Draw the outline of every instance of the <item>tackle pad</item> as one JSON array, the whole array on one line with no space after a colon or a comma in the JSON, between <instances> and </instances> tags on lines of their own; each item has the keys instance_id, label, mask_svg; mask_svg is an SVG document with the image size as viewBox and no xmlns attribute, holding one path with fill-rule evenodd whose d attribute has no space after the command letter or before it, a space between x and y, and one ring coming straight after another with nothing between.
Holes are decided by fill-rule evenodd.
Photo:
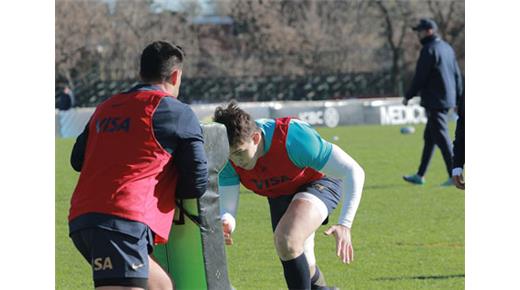
<instances>
[{"instance_id":1,"label":"tackle pad","mask_svg":"<svg viewBox=\"0 0 520 290\"><path fill-rule=\"evenodd\" d=\"M227 162L229 153L229 145L225 126L217 123L202 124L204 139L204 146L208 161L208 188L202 197L197 199L177 199L174 221L167 244L155 246L153 254L159 263L170 275L179 290L203 289L214 290L229 290L231 287L228 276L225 248L219 209L218 175Z\"/></svg>"}]
</instances>

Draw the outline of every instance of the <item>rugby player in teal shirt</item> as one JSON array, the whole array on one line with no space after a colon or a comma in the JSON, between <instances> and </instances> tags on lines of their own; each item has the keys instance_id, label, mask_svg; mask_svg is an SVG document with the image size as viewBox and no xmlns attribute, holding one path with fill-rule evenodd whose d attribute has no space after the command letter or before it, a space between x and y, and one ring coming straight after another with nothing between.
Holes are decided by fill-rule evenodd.
<instances>
[{"instance_id":1,"label":"rugby player in teal shirt","mask_svg":"<svg viewBox=\"0 0 520 290\"><path fill-rule=\"evenodd\" d=\"M231 234L236 226L235 217L237 212L240 183L259 195L266 196L269 203L276 250L282 264L288 289L331 289L326 286L323 276L318 267L314 253L314 234L321 224L327 224L329 216L338 205L343 195L343 202L338 222L326 230L325 234L334 236L336 240L336 253L343 263L350 263L354 256L350 230L361 198L365 174L359 164L339 147L325 140L308 124L300 120L287 118L254 120L233 102L225 108L216 108L214 121L225 124L230 144L230 160L219 175L219 187L221 198L221 214L226 242L232 244Z\"/></svg>"}]
</instances>

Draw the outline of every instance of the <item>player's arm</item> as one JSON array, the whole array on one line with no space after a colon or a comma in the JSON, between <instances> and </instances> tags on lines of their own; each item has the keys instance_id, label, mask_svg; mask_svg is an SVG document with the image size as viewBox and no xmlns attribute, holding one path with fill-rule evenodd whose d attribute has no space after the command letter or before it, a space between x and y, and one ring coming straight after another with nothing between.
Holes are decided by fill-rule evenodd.
<instances>
[{"instance_id":1,"label":"player's arm","mask_svg":"<svg viewBox=\"0 0 520 290\"><path fill-rule=\"evenodd\" d=\"M310 167L327 175L342 180L343 203L338 224L331 227L325 232L327 235L334 234L337 245L337 255L340 256L343 262L350 262L353 258L353 251L350 232L355 215L360 202L365 175L363 170L356 161L340 148L321 138L317 132L308 125L300 121L295 121L289 129L288 146L289 157L298 167Z\"/></svg>"},{"instance_id":2,"label":"player's arm","mask_svg":"<svg viewBox=\"0 0 520 290\"><path fill-rule=\"evenodd\" d=\"M171 153L178 173L178 181L176 189L176 196L179 198L197 198L203 195L207 188L208 178L207 160L204 148L204 141L201 127L198 119L190 107L171 97L166 97L161 100L153 116L153 123L154 133L158 141L164 149Z\"/></svg>"},{"instance_id":3,"label":"player's arm","mask_svg":"<svg viewBox=\"0 0 520 290\"><path fill-rule=\"evenodd\" d=\"M223 228L224 236L226 244L231 245L233 242L231 235L236 227L236 221L235 219L238 207L239 199L240 182L238 175L231 165L229 160L219 175L219 191L220 211Z\"/></svg>"},{"instance_id":4,"label":"player's arm","mask_svg":"<svg viewBox=\"0 0 520 290\"><path fill-rule=\"evenodd\" d=\"M361 199L365 176L364 170L362 168L355 160L339 147L333 143L331 154L327 162L324 166L321 171L328 176L338 178L342 180L342 187L344 198L338 222L338 224L351 228L353 223L354 218Z\"/></svg>"},{"instance_id":5,"label":"player's arm","mask_svg":"<svg viewBox=\"0 0 520 290\"><path fill-rule=\"evenodd\" d=\"M337 256L345 263L350 263L354 258L354 251L351 236L351 230L353 221L360 202L364 183L365 175L364 171L356 161L339 147L336 145L332 145L332 151L329 159L322 169L322 172L329 176L338 178L342 180L342 189L344 196L338 223L329 228L325 233L327 236L333 234L336 239L336 246Z\"/></svg>"},{"instance_id":6,"label":"player's arm","mask_svg":"<svg viewBox=\"0 0 520 290\"><path fill-rule=\"evenodd\" d=\"M89 132L89 127L90 119L89 121L86 125L84 130L83 131L77 138L72 150L71 155L70 161L71 165L75 171L80 172L82 168L86 149L88 136Z\"/></svg>"},{"instance_id":7,"label":"player's arm","mask_svg":"<svg viewBox=\"0 0 520 290\"><path fill-rule=\"evenodd\" d=\"M412 83L408 91L406 92L403 103L407 102L409 100L418 94L420 90L424 87L430 77L431 71L435 63L435 58L434 53L431 48L423 48L420 53L420 55L416 65L416 68Z\"/></svg>"}]
</instances>

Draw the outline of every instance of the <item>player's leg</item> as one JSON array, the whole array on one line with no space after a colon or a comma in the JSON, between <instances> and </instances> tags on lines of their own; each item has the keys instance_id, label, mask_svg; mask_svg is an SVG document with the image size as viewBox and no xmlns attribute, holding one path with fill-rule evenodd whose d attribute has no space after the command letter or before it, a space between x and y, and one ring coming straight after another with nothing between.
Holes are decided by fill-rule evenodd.
<instances>
[{"instance_id":1,"label":"player's leg","mask_svg":"<svg viewBox=\"0 0 520 290\"><path fill-rule=\"evenodd\" d=\"M288 201L287 197L281 197L270 201L271 216L273 225L273 229L275 229L275 242L277 251L284 267L284 273L290 289L293 282L297 283L295 288L307 289L312 277L312 285L313 289L320 285L324 286L325 282L316 264L316 259L314 255L314 233L317 228L326 221L339 202L341 195L341 181L335 180L324 177L324 178L313 182L301 188L303 192L296 194L288 206L286 205ZM281 218L276 219L280 214L281 210L284 206L287 207ZM308 273L303 266L307 263Z\"/></svg>"},{"instance_id":2,"label":"player's leg","mask_svg":"<svg viewBox=\"0 0 520 290\"><path fill-rule=\"evenodd\" d=\"M330 216L339 203L342 195L341 180L332 178L324 177L305 186L303 189L306 193L302 193L295 195L294 199L306 199L313 203L319 210L323 220L322 225L328 224L328 216ZM304 244L304 252L309 265L311 277L311 289L335 289L328 287L323 274L320 270L317 264L314 252L314 239L315 233L312 233L307 239Z\"/></svg>"},{"instance_id":3,"label":"player's leg","mask_svg":"<svg viewBox=\"0 0 520 290\"><path fill-rule=\"evenodd\" d=\"M168 274L150 255L149 257L149 269L148 286L148 290L171 290L175 289L174 283L170 278Z\"/></svg>"},{"instance_id":4,"label":"player's leg","mask_svg":"<svg viewBox=\"0 0 520 290\"><path fill-rule=\"evenodd\" d=\"M289 207L279 223L275 231L275 242L278 255L283 260L287 260L295 258L300 255L303 254L305 241L317 230L322 223L324 219L318 208L313 202L307 199L297 198L290 203Z\"/></svg>"},{"instance_id":5,"label":"player's leg","mask_svg":"<svg viewBox=\"0 0 520 290\"><path fill-rule=\"evenodd\" d=\"M308 289L310 282L310 275L307 261L304 255L301 255L297 260L289 262L285 262L281 259L282 266L284 270L284 274L287 284L290 289L295 288ZM282 196L275 198L268 198L269 203L272 227L274 234L280 221L289 207L292 201L294 195L288 195L286 196ZM274 235L274 238L276 242L276 236Z\"/></svg>"},{"instance_id":6,"label":"player's leg","mask_svg":"<svg viewBox=\"0 0 520 290\"><path fill-rule=\"evenodd\" d=\"M304 245L304 253L306 257L309 266L310 274L311 279L314 275L316 271L316 258L314 252L314 241L315 233L313 233L305 240Z\"/></svg>"},{"instance_id":7,"label":"player's leg","mask_svg":"<svg viewBox=\"0 0 520 290\"><path fill-rule=\"evenodd\" d=\"M318 287L326 287L326 283L325 278L323 274L320 270L316 262L316 259L314 251L314 241L315 233L313 233L307 239L304 243L304 253L308 263L310 272L311 282L311 289L318 289Z\"/></svg>"},{"instance_id":8,"label":"player's leg","mask_svg":"<svg viewBox=\"0 0 520 290\"><path fill-rule=\"evenodd\" d=\"M276 250L284 268L284 273L289 289L310 289L311 282L310 281L311 276L308 262L304 253L304 244L307 238L311 236L323 222L322 216L317 208L311 201L304 199L294 199L281 219L276 228L274 236Z\"/></svg>"},{"instance_id":9,"label":"player's leg","mask_svg":"<svg viewBox=\"0 0 520 290\"><path fill-rule=\"evenodd\" d=\"M452 142L449 134L448 123L448 109L442 110L437 110L431 113L435 115L434 121L432 124L432 137L435 143L439 148L442 154L448 174L449 178L451 178L452 162L453 151Z\"/></svg>"},{"instance_id":10,"label":"player's leg","mask_svg":"<svg viewBox=\"0 0 520 290\"><path fill-rule=\"evenodd\" d=\"M413 184L421 185L425 183L425 176L427 169L429 165L435 149L435 144L434 140L432 136L432 123L431 114L430 110L426 110L427 122L423 133L423 137L424 143L419 166L416 174L408 175L404 175L402 178L406 181Z\"/></svg>"},{"instance_id":11,"label":"player's leg","mask_svg":"<svg viewBox=\"0 0 520 290\"><path fill-rule=\"evenodd\" d=\"M104 290L121 289L135 290L138 289L147 289L150 265L148 255L151 248L151 232L147 226L141 224L142 227L137 226L139 232L134 232L130 235L115 231L98 228L88 228L71 234L71 237L76 247L91 265L93 273L94 286L98 289ZM125 222L121 220L113 219L118 221L120 226ZM135 222L132 226L136 226Z\"/></svg>"},{"instance_id":12,"label":"player's leg","mask_svg":"<svg viewBox=\"0 0 520 290\"><path fill-rule=\"evenodd\" d=\"M433 125L435 122L434 117L429 109L426 114L428 114L427 123L425 128L423 137L424 141L423 151L422 152L420 164L418 169L417 176L424 177L432 157L434 153L435 147L435 142L432 135L433 131Z\"/></svg>"},{"instance_id":13,"label":"player's leg","mask_svg":"<svg viewBox=\"0 0 520 290\"><path fill-rule=\"evenodd\" d=\"M169 276L163 268L150 256L148 257L149 267L149 272L148 277L147 288L139 287L112 286L108 286L96 287L97 290L140 290L144 289L151 290L171 290L175 289L173 282Z\"/></svg>"}]
</instances>

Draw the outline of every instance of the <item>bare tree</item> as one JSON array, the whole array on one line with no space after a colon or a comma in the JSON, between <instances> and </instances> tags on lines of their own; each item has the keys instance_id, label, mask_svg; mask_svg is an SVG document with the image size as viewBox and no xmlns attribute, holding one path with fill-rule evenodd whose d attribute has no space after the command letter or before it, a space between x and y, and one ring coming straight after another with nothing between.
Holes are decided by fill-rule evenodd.
<instances>
[{"instance_id":1,"label":"bare tree","mask_svg":"<svg viewBox=\"0 0 520 290\"><path fill-rule=\"evenodd\" d=\"M372 3L378 8L378 9L382 18L386 43L390 51L391 67L391 81L393 85L393 91L399 95L403 95L403 68L404 46L406 37L409 33L409 30L414 20L413 9L411 2L397 1L383 1L379 0Z\"/></svg>"},{"instance_id":2,"label":"bare tree","mask_svg":"<svg viewBox=\"0 0 520 290\"><path fill-rule=\"evenodd\" d=\"M108 9L106 4L94 1L86 1L57 0L55 8L55 61L57 78L66 81L69 87L74 88L76 84L76 80L82 77L86 72L85 67L91 66L91 61L97 56L97 42L103 37L109 23L105 20L108 13Z\"/></svg>"},{"instance_id":3,"label":"bare tree","mask_svg":"<svg viewBox=\"0 0 520 290\"><path fill-rule=\"evenodd\" d=\"M221 11L228 11L235 21L236 33L235 41L237 54L247 56L248 64L252 60L259 64L254 68L261 74L289 74L302 75L312 73L337 72L358 69L373 69L375 65L368 60L372 50L367 48L368 40L376 40L372 35L364 35L360 33L369 22L362 15L368 6L361 1L336 0L332 1L312 1L308 0L300 1L289 0L279 1L256 1L229 1L220 4ZM225 3L229 4L228 8L223 7Z\"/></svg>"},{"instance_id":4,"label":"bare tree","mask_svg":"<svg viewBox=\"0 0 520 290\"><path fill-rule=\"evenodd\" d=\"M464 71L465 43L465 23L464 18L465 12L465 3L463 0L439 1L428 0L427 2L429 10L433 18L437 23L439 27L439 32L443 39L444 39L454 47L461 66L462 71Z\"/></svg>"},{"instance_id":5,"label":"bare tree","mask_svg":"<svg viewBox=\"0 0 520 290\"><path fill-rule=\"evenodd\" d=\"M410 28L420 17L430 17L438 21L441 36L453 45L459 58L459 63L464 70L464 0L438 0L414 1L392 0L331 0L323 1L301 0L215 0L213 4L216 17L201 17L202 10L198 0L185 0L179 3L180 10L173 11L152 0L114 0L113 7L109 8L105 0L56 0L56 82L66 82L73 88L78 84L93 86L89 82L108 81L137 80L139 54L144 46L151 41L160 39L175 42L185 49L187 57L183 72L186 77L239 77L292 76L303 77L321 74L349 73L384 74L385 94L402 94L404 83L410 79L420 47L419 43ZM389 78L392 85L391 92L385 88Z\"/></svg>"}]
</instances>

